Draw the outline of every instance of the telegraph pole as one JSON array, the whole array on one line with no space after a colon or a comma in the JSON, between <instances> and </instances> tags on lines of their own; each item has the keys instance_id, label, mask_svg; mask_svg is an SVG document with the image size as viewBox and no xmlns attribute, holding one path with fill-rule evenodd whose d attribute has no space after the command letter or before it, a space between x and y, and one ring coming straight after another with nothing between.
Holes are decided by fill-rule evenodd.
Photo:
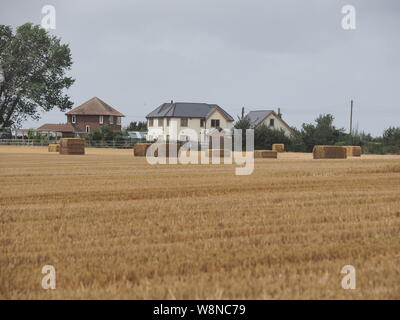
<instances>
[{"instance_id":1,"label":"telegraph pole","mask_svg":"<svg viewBox=\"0 0 400 320\"><path fill-rule=\"evenodd\" d=\"M352 131L353 115L353 100L351 100L350 120L350 135L352 135Z\"/></svg>"}]
</instances>

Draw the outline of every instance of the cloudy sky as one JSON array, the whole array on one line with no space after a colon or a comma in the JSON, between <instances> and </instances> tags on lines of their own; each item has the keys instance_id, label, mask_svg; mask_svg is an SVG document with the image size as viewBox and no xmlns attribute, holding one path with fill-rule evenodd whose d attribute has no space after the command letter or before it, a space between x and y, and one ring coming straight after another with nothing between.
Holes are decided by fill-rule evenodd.
<instances>
[{"instance_id":1,"label":"cloudy sky","mask_svg":"<svg viewBox=\"0 0 400 320\"><path fill-rule=\"evenodd\" d=\"M236 118L243 106L246 110L273 109L280 107L288 124L298 127L304 122L310 122L322 113L334 113L337 126L349 129L349 100L355 100L354 122L359 129L377 135L389 126L400 125L400 1L396 0L217 0L191 0L77 1L1 0L0 23L15 26L28 22L40 24L43 16L41 12L44 5L51 4L56 8L56 29L51 32L70 45L74 63L71 72L76 81L68 92L76 106L96 95L126 115L123 124L136 120L144 120L145 115L164 102L183 101L216 103ZM356 8L356 30L343 30L342 25L342 7L349 4ZM65 121L65 115L59 110L44 114L40 122L28 121L23 127L36 127L44 123L60 123Z\"/></svg>"}]
</instances>

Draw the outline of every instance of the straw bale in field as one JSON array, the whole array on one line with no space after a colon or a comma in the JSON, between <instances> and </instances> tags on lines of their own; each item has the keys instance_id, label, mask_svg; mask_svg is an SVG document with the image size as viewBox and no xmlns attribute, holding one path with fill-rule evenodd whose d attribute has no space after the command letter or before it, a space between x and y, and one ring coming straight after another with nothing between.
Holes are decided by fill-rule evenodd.
<instances>
[{"instance_id":1,"label":"straw bale in field","mask_svg":"<svg viewBox=\"0 0 400 320\"><path fill-rule=\"evenodd\" d=\"M157 157L160 155L160 157L178 157L179 153L179 151L180 147L182 146L176 143L169 143L159 142L155 144L157 148L158 149L154 152L154 156ZM170 153L170 148L172 151L171 155Z\"/></svg>"},{"instance_id":2,"label":"straw bale in field","mask_svg":"<svg viewBox=\"0 0 400 320\"><path fill-rule=\"evenodd\" d=\"M136 143L133 148L134 156L137 157L142 157L146 156L146 152L147 150L151 145L151 143Z\"/></svg>"},{"instance_id":3,"label":"straw bale in field","mask_svg":"<svg viewBox=\"0 0 400 320\"><path fill-rule=\"evenodd\" d=\"M209 158L220 158L229 157L231 156L231 152L230 150L220 149L210 149L208 150L209 154Z\"/></svg>"},{"instance_id":4,"label":"straw bale in field","mask_svg":"<svg viewBox=\"0 0 400 320\"><path fill-rule=\"evenodd\" d=\"M272 146L272 150L280 153L285 152L285 145L283 144L273 144Z\"/></svg>"},{"instance_id":5,"label":"straw bale in field","mask_svg":"<svg viewBox=\"0 0 400 320\"><path fill-rule=\"evenodd\" d=\"M362 150L360 146L346 146L343 148L346 148L347 152L347 156L350 157L360 157L362 153Z\"/></svg>"},{"instance_id":6,"label":"straw bale in field","mask_svg":"<svg viewBox=\"0 0 400 320\"><path fill-rule=\"evenodd\" d=\"M59 152L60 148L60 145L58 144L49 144L48 147L48 152Z\"/></svg>"},{"instance_id":7,"label":"straw bale in field","mask_svg":"<svg viewBox=\"0 0 400 320\"><path fill-rule=\"evenodd\" d=\"M254 158L271 158L276 159L277 157L277 151L273 150L254 150Z\"/></svg>"},{"instance_id":8,"label":"straw bale in field","mask_svg":"<svg viewBox=\"0 0 400 320\"><path fill-rule=\"evenodd\" d=\"M63 155L84 155L85 153L85 139L79 138L63 138L61 139L60 140L60 148L59 153Z\"/></svg>"},{"instance_id":9,"label":"straw bale in field","mask_svg":"<svg viewBox=\"0 0 400 320\"><path fill-rule=\"evenodd\" d=\"M346 159L347 157L347 151L345 147L339 146L334 146L316 145L318 146L314 146L313 153L313 158L316 159Z\"/></svg>"}]
</instances>

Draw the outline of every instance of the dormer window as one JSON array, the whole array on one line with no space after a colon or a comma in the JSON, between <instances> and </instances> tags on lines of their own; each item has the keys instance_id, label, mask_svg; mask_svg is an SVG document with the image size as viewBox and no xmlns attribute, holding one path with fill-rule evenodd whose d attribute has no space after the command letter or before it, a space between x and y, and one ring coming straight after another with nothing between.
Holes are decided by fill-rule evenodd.
<instances>
[{"instance_id":1,"label":"dormer window","mask_svg":"<svg viewBox=\"0 0 400 320\"><path fill-rule=\"evenodd\" d=\"M74 125L76 122L76 115L72 115L71 120L71 121Z\"/></svg>"},{"instance_id":2,"label":"dormer window","mask_svg":"<svg viewBox=\"0 0 400 320\"><path fill-rule=\"evenodd\" d=\"M270 124L268 124L272 127L274 127L275 123L274 119L275 120L276 119L271 118L273 119L270 119Z\"/></svg>"}]
</instances>

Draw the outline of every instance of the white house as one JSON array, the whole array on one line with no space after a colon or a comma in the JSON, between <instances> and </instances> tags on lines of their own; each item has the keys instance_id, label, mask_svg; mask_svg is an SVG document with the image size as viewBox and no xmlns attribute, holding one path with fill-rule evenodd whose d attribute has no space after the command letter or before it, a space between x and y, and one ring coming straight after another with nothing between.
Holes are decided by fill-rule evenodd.
<instances>
[{"instance_id":1,"label":"white house","mask_svg":"<svg viewBox=\"0 0 400 320\"><path fill-rule=\"evenodd\" d=\"M256 127L263 124L272 129L283 130L287 136L292 136L293 130L283 119L279 108L277 113L273 110L264 110L250 111L246 116L249 120L252 128Z\"/></svg>"},{"instance_id":2,"label":"white house","mask_svg":"<svg viewBox=\"0 0 400 320\"><path fill-rule=\"evenodd\" d=\"M149 140L159 139L185 141L191 140L191 130L186 129L192 129L197 135L200 142L207 142L210 136L215 132L231 135L234 120L229 114L216 104L178 102L172 101L169 103L164 103L146 116L147 120L148 133L147 138Z\"/></svg>"}]
</instances>

